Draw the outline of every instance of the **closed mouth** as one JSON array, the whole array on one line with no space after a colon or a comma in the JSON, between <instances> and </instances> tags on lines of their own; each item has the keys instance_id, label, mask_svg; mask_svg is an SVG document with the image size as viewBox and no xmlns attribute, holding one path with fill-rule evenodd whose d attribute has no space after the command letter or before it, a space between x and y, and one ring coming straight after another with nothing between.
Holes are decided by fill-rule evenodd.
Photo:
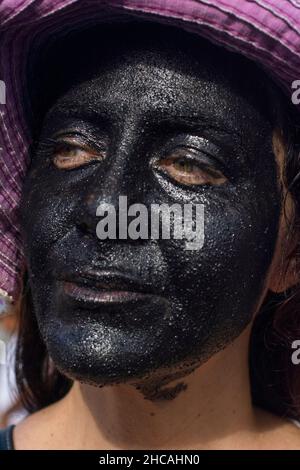
<instances>
[{"instance_id":1,"label":"closed mouth","mask_svg":"<svg viewBox=\"0 0 300 470\"><path fill-rule=\"evenodd\" d=\"M77 274L64 275L62 281L64 295L78 302L98 305L108 303L122 303L141 299L145 299L145 296L153 295L146 286L130 274L112 270L103 270L99 271L88 271Z\"/></svg>"}]
</instances>

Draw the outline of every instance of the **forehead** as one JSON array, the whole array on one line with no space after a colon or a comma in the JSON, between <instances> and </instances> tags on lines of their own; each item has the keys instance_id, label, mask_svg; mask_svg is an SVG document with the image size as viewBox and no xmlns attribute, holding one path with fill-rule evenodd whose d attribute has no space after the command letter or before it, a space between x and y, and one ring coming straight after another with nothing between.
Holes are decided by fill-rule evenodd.
<instances>
[{"instance_id":1,"label":"forehead","mask_svg":"<svg viewBox=\"0 0 300 470\"><path fill-rule=\"evenodd\" d=\"M99 32L79 36L71 43L65 42L61 48L56 68L60 73L60 95L59 104L69 108L76 106L79 110L108 111L117 115L140 115L146 119L151 116L163 119L168 117L187 116L203 120L208 119L224 122L228 127L249 129L249 124L260 121L261 102L257 96L255 87L260 73L244 59L211 45L200 38L166 29L159 29L159 35L152 30L145 31L138 30L120 41L110 41L109 35L99 37ZM249 81L249 73L253 74Z\"/></svg>"},{"instance_id":2,"label":"forehead","mask_svg":"<svg viewBox=\"0 0 300 470\"><path fill-rule=\"evenodd\" d=\"M129 48L121 53L116 52L112 58L92 57L91 61L81 70L79 78L75 73L71 75L65 75L65 86L69 99L74 98L83 102L87 99L99 100L106 100L112 103L117 99L118 105L122 103L134 106L138 103L151 108L164 105L169 109L188 104L190 108L197 108L203 100L221 100L224 95L228 101L235 96L237 101L240 95L234 91L234 83L224 77L224 70L217 61L210 60L205 56L197 62L191 63L190 57L184 57L163 47L159 49L149 50L148 48L136 50Z\"/></svg>"},{"instance_id":3,"label":"forehead","mask_svg":"<svg viewBox=\"0 0 300 470\"><path fill-rule=\"evenodd\" d=\"M106 61L94 59L81 75L79 83L74 76L69 78L65 93L58 103L69 109L75 107L82 110L107 111L121 117L128 114L161 119L183 115L194 117L212 114L216 120L218 113L221 119L224 114L224 106L230 112L242 107L242 97L226 86L222 80L217 82L215 72L213 80L212 69L206 63L185 67L186 63L184 59L179 59L175 56L171 59L164 50L156 51L137 51L128 50L125 57L120 55L115 55L112 61Z\"/></svg>"}]
</instances>

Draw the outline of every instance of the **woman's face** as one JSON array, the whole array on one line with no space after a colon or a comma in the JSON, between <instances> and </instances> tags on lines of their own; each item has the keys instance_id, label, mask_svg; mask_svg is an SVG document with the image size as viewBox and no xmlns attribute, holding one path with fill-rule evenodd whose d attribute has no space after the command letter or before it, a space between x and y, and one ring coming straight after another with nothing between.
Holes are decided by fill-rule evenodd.
<instances>
[{"instance_id":1,"label":"woman's face","mask_svg":"<svg viewBox=\"0 0 300 470\"><path fill-rule=\"evenodd\" d=\"M255 95L250 96L244 91L242 65L225 52L209 53L199 40L199 56L187 54L190 44L180 45L171 39L167 45L140 40L137 48L128 43L110 59L94 53L83 69L66 73L64 92L47 113L40 139L25 186L23 205L23 224L30 281L38 323L51 357L58 368L71 378L98 385L124 382L155 387L190 372L239 336L251 320L261 299L278 235L281 193L273 150L271 126L255 102ZM142 203L150 210L152 204L204 205L204 244L200 249L188 250L183 239L99 239L96 233L98 205L108 202L118 210L119 195L127 196L127 205Z\"/></svg>"}]
</instances>

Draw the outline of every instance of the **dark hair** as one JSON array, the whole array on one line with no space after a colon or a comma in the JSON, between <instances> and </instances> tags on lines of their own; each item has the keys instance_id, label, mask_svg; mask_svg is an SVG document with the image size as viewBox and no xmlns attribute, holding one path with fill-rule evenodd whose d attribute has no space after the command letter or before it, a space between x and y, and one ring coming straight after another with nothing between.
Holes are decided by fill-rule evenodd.
<instances>
[{"instance_id":1,"label":"dark hair","mask_svg":"<svg viewBox=\"0 0 300 470\"><path fill-rule=\"evenodd\" d=\"M281 275L283 279L289 269L291 278L296 280L295 284L284 292L277 294L269 291L259 312L256 317L253 325L250 343L250 374L253 400L255 404L279 415L299 419L300 415L300 384L298 367L292 361L293 352L292 345L295 340L300 340L300 183L300 124L299 113L286 96L275 96L277 109L275 114L274 127L280 130L283 139L285 150L284 175L284 183L293 201L293 215L289 218L285 211L285 203L283 207L288 231L287 233L286 250L291 243L291 249L281 255L285 258Z\"/></svg>"},{"instance_id":2,"label":"dark hair","mask_svg":"<svg viewBox=\"0 0 300 470\"><path fill-rule=\"evenodd\" d=\"M269 291L254 321L250 342L249 360L253 403L281 416L300 417L300 386L296 374L297 368L292 362L292 342L300 337L300 313L297 308L300 303L300 289L298 284L280 295ZM45 345L41 337L35 315L28 279L25 274L20 316L20 327L16 358L16 377L21 399L25 407L31 412L44 407L62 398L70 389L72 382L58 371L50 359ZM294 213L291 220L287 220L290 240L297 240L293 251L283 254L288 262L294 259L296 274L300 272L300 136L299 115L290 100L272 80L254 64L243 58L245 64L259 79L257 83L258 102L268 116L274 130L278 129L282 136L286 152L285 158L284 181L294 202ZM248 80L253 82L251 74ZM30 65L29 70L33 70Z\"/></svg>"}]
</instances>

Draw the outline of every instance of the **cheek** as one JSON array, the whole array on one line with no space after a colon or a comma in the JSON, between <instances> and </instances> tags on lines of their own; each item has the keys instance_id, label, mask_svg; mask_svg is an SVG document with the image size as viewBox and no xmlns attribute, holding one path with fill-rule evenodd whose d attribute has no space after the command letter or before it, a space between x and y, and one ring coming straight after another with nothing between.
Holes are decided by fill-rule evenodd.
<instances>
[{"instance_id":1,"label":"cheek","mask_svg":"<svg viewBox=\"0 0 300 470\"><path fill-rule=\"evenodd\" d=\"M265 199L264 194L260 197L252 191L247 197L246 201L241 198L239 203L228 198L227 203L206 201L204 205L204 243L202 248L198 250L186 250L183 241L173 240L162 243L162 250L169 269L169 284L172 294L190 309L197 310L207 308L208 302L216 312L220 310L224 311L236 309L251 310L254 304L260 295L267 272L271 264L278 234L278 228L280 212L279 197L275 192L272 197Z\"/></svg>"},{"instance_id":2,"label":"cheek","mask_svg":"<svg viewBox=\"0 0 300 470\"><path fill-rule=\"evenodd\" d=\"M50 247L65 236L74 225L72 221L77 203L77 193L65 190L62 186L57 186L54 181L49 181L44 177L28 178L25 187L21 212L22 216L22 225L26 256L31 265L35 260L42 259L45 264L51 262L48 255Z\"/></svg>"}]
</instances>

